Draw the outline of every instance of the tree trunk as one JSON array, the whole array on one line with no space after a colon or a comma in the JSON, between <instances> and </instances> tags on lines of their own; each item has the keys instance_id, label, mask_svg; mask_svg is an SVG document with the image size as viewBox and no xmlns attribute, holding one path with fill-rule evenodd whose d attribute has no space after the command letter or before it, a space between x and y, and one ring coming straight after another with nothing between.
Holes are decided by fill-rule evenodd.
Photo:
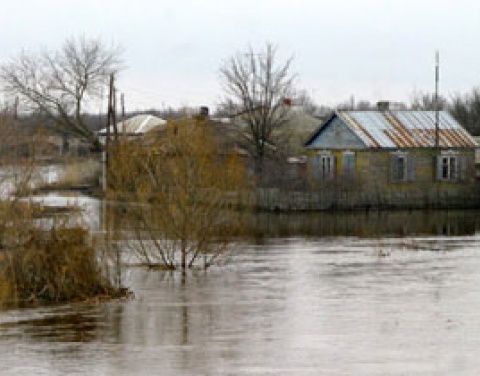
<instances>
[{"instance_id":1,"label":"tree trunk","mask_svg":"<svg viewBox=\"0 0 480 376\"><path fill-rule=\"evenodd\" d=\"M257 155L255 158L254 162L255 166L254 165L255 170L255 174L257 181L262 187L265 182L264 171L264 159L265 159L263 155Z\"/></svg>"},{"instance_id":2,"label":"tree trunk","mask_svg":"<svg viewBox=\"0 0 480 376\"><path fill-rule=\"evenodd\" d=\"M182 273L185 273L187 265L186 258L186 241L183 239L182 238L181 245L181 265Z\"/></svg>"}]
</instances>

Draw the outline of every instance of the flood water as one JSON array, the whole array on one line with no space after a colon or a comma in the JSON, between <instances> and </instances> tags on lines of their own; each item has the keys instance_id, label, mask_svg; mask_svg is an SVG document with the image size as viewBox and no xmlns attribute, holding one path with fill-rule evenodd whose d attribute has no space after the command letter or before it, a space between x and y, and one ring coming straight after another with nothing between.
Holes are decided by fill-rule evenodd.
<instances>
[{"instance_id":1,"label":"flood water","mask_svg":"<svg viewBox=\"0 0 480 376\"><path fill-rule=\"evenodd\" d=\"M419 212L331 214L256 217L254 237L242 242L235 256L225 266L190 273L183 282L179 273L151 271L136 267L126 269L124 281L135 293L134 299L94 304L80 304L5 310L0 313L0 375L478 375L480 368L480 255L479 212Z\"/></svg>"}]
</instances>

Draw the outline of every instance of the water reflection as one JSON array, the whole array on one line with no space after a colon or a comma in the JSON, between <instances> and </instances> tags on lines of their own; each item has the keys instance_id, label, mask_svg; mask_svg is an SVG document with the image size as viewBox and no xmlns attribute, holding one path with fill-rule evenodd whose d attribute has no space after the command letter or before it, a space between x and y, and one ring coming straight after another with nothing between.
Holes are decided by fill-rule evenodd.
<instances>
[{"instance_id":1,"label":"water reflection","mask_svg":"<svg viewBox=\"0 0 480 376\"><path fill-rule=\"evenodd\" d=\"M471 235L480 229L480 210L433 210L415 211L374 211L342 212L288 213L284 214L264 213L257 213L249 216L247 230L249 236L259 241L263 238L306 236L322 237L327 236L345 236L368 237L391 236L428 235ZM121 207L112 202L106 202L78 194L70 197L54 193L41 196L36 196L32 199L47 206L75 205L81 207L83 214L83 221L92 231L100 231L114 223L121 223L119 219L125 217Z\"/></svg>"},{"instance_id":2,"label":"water reflection","mask_svg":"<svg viewBox=\"0 0 480 376\"><path fill-rule=\"evenodd\" d=\"M2 311L0 315L0 375L132 375L385 375L431 375L474 374L480 368L480 319L478 313L480 306L480 236L475 234L478 212L444 212L351 213L335 214L327 213L289 216L260 214L252 223L256 237L243 243L230 264L207 272L191 271L184 280L179 273L131 267L125 271L126 283L135 291L136 299L96 304L82 304Z\"/></svg>"},{"instance_id":3,"label":"water reflection","mask_svg":"<svg viewBox=\"0 0 480 376\"><path fill-rule=\"evenodd\" d=\"M348 236L367 237L390 236L429 235L470 235L480 228L480 213L476 211L448 211L380 211L299 213L279 214L263 213L255 215L252 219L250 231L258 238L305 236Z\"/></svg>"}]
</instances>

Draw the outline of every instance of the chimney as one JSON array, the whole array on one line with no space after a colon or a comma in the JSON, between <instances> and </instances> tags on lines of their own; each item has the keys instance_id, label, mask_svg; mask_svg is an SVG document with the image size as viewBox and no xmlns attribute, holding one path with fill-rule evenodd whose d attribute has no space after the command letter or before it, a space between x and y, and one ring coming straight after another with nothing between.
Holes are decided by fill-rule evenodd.
<instances>
[{"instance_id":1,"label":"chimney","mask_svg":"<svg viewBox=\"0 0 480 376\"><path fill-rule=\"evenodd\" d=\"M207 117L209 116L209 108L206 106L201 106L200 109L199 115L206 118Z\"/></svg>"},{"instance_id":2,"label":"chimney","mask_svg":"<svg viewBox=\"0 0 480 376\"><path fill-rule=\"evenodd\" d=\"M377 104L377 110L382 111L388 111L390 108L390 102L388 101L378 101Z\"/></svg>"}]
</instances>

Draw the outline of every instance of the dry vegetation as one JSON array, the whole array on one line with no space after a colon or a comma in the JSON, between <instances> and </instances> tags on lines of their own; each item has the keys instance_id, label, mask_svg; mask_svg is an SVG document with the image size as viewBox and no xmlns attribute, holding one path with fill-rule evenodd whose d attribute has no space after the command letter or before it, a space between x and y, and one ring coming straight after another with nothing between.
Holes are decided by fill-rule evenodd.
<instances>
[{"instance_id":1,"label":"dry vegetation","mask_svg":"<svg viewBox=\"0 0 480 376\"><path fill-rule=\"evenodd\" d=\"M101 162L97 159L92 157L88 159L79 159L73 158L64 160L62 164L52 166L58 171L54 179L50 180L44 178L34 183L33 192L52 191L66 190L99 189L102 171L102 167Z\"/></svg>"},{"instance_id":2,"label":"dry vegetation","mask_svg":"<svg viewBox=\"0 0 480 376\"><path fill-rule=\"evenodd\" d=\"M45 213L42 206L16 198L0 200L0 297L2 302L60 302L84 300L93 297L115 297L120 295L123 290L114 281L116 265L112 264L107 256L99 254L93 244L86 229L78 224L72 224L73 207L67 212L57 212L54 218L38 217Z\"/></svg>"},{"instance_id":3,"label":"dry vegetation","mask_svg":"<svg viewBox=\"0 0 480 376\"><path fill-rule=\"evenodd\" d=\"M4 301L24 301L61 302L83 300L93 297L100 297L107 298L119 296L121 290L113 286L107 275L101 267L95 249L88 241L88 235L85 229L80 227L69 228L62 226L54 226L48 231L36 229L32 229L26 233L22 242L3 251L0 279L0 292Z\"/></svg>"},{"instance_id":4,"label":"dry vegetation","mask_svg":"<svg viewBox=\"0 0 480 376\"><path fill-rule=\"evenodd\" d=\"M109 197L119 201L123 211L120 218L112 222L123 222L118 226L132 230L127 237L136 239L128 244L142 262L152 266L160 265L172 269L179 267L183 269L197 265L207 268L213 263L231 246L233 239L241 233L243 212L239 207L243 207L247 198L249 186L242 161L233 153L219 154L220 149L217 140L206 122L198 119L187 119L169 123L165 132L150 138L147 145L125 141L121 141L110 148L108 173Z\"/></svg>"},{"instance_id":5,"label":"dry vegetation","mask_svg":"<svg viewBox=\"0 0 480 376\"><path fill-rule=\"evenodd\" d=\"M62 302L80 300L101 296L106 297L118 296L124 291L113 281L114 267L106 255L100 255L92 243L86 229L79 224L72 224L73 207L68 212L56 211L56 218L45 218L42 206L34 203L23 197L30 189L32 176L35 169L34 156L18 158L18 154L13 149L13 153L3 153L0 162L0 190L3 194L0 198L0 299L2 303L16 303L28 301L53 302ZM0 149L6 151L15 131L14 124L8 116L0 117L0 128L3 132L4 136L0 142Z\"/></svg>"}]
</instances>

